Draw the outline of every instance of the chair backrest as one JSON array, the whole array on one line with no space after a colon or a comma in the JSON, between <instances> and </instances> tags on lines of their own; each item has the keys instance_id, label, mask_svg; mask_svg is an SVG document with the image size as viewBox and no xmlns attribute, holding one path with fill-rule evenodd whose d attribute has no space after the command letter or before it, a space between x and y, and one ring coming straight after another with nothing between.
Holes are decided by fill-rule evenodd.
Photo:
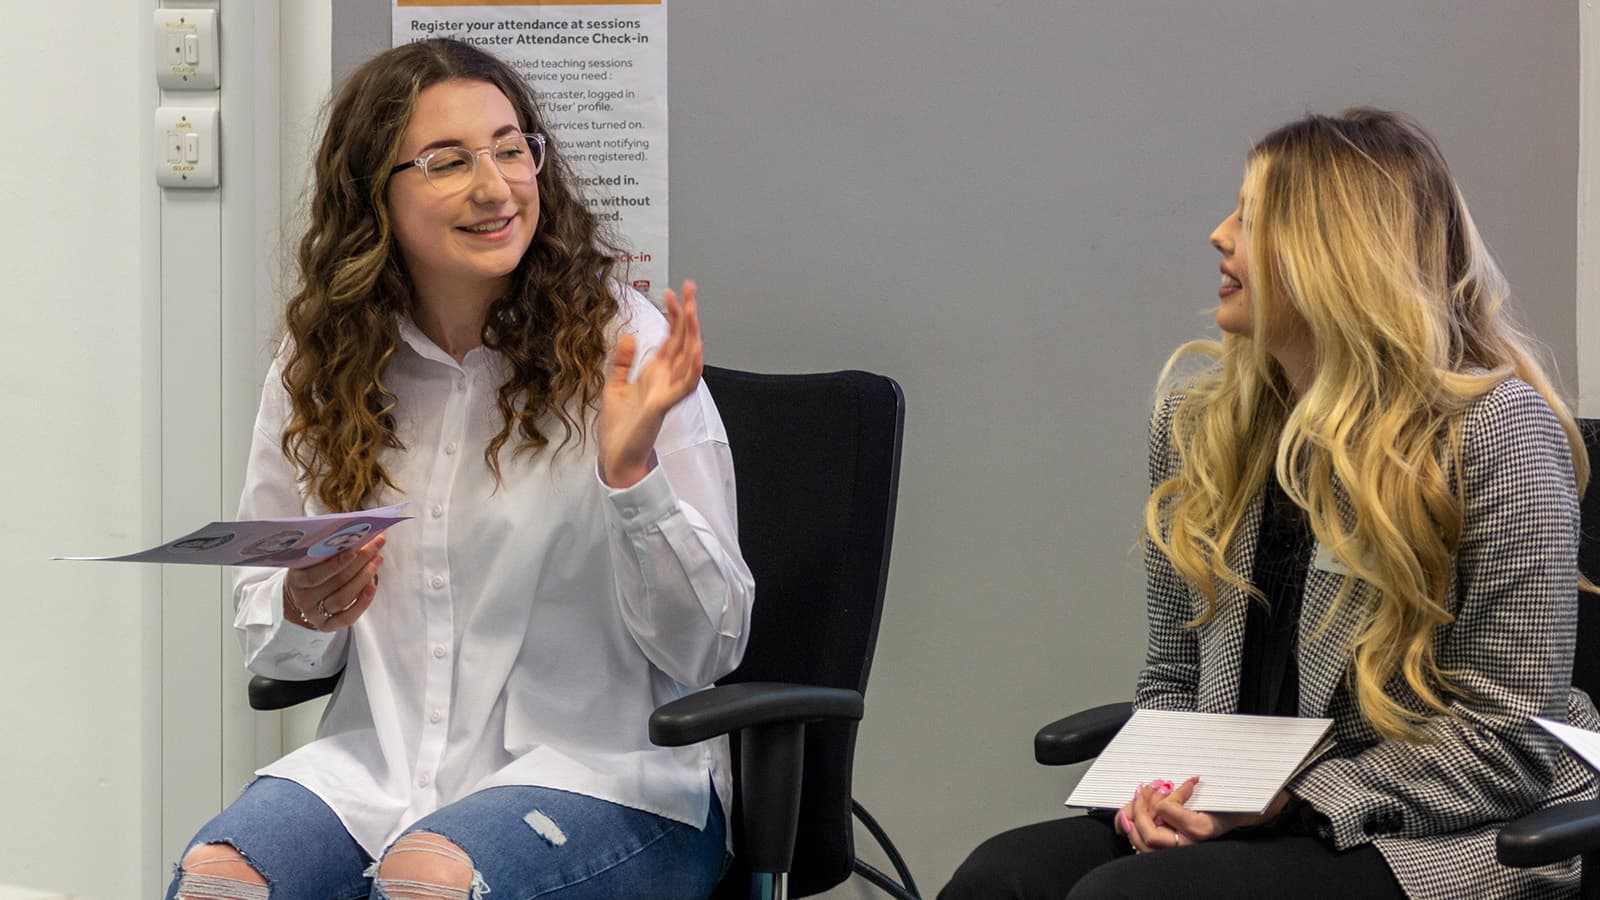
<instances>
[{"instance_id":1,"label":"chair backrest","mask_svg":"<svg viewBox=\"0 0 1600 900\"><path fill-rule=\"evenodd\" d=\"M899 385L887 377L858 371L795 375L754 374L707 366L703 375L727 428L736 476L740 547L756 581L752 628L743 664L722 682L781 681L866 691L885 591L897 496L904 404ZM798 835L789 884L793 897L817 893L844 881L852 871L854 848L851 814L851 779L856 723L825 722L808 725ZM735 859L735 869L723 881L722 896L748 897L748 881ZM740 813L736 797L734 835Z\"/></svg>"},{"instance_id":2,"label":"chair backrest","mask_svg":"<svg viewBox=\"0 0 1600 900\"><path fill-rule=\"evenodd\" d=\"M1600 483L1600 432L1600 419L1582 419L1578 422L1588 452L1590 480L1581 501L1581 525L1579 569L1593 582L1600 586ZM1600 596L1580 589L1577 644L1573 670L1573 684L1594 697L1600 697Z\"/></svg>"}]
</instances>

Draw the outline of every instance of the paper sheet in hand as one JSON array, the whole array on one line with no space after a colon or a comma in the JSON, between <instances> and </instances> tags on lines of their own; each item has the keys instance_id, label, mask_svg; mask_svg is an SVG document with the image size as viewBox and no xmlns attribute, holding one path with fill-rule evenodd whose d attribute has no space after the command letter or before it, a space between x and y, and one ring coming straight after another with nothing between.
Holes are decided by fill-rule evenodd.
<instances>
[{"instance_id":1,"label":"paper sheet in hand","mask_svg":"<svg viewBox=\"0 0 1600 900\"><path fill-rule=\"evenodd\" d=\"M1119 809L1131 799L1136 787L1157 778L1179 785L1191 776L1201 778L1186 807L1204 812L1263 813L1279 790L1309 761L1315 759L1330 742L1331 719L1211 714L1204 713L1138 710L1091 766L1066 802L1068 806Z\"/></svg>"},{"instance_id":2,"label":"paper sheet in hand","mask_svg":"<svg viewBox=\"0 0 1600 900\"><path fill-rule=\"evenodd\" d=\"M145 551L114 557L52 557L67 560L104 561L300 568L314 564L345 549L361 546L395 523L411 518L401 514L406 503L375 509L306 517L230 522L214 522L181 537Z\"/></svg>"},{"instance_id":3,"label":"paper sheet in hand","mask_svg":"<svg viewBox=\"0 0 1600 900\"><path fill-rule=\"evenodd\" d=\"M1557 738L1573 752L1595 769L1600 771L1600 733L1590 731L1536 716L1532 716L1534 721Z\"/></svg>"}]
</instances>

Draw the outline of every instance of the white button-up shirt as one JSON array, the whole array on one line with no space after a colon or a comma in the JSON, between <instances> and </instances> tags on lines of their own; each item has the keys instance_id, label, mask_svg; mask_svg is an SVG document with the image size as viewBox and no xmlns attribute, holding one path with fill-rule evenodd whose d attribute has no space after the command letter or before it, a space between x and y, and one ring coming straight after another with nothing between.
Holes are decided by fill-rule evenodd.
<instances>
[{"instance_id":1,"label":"white button-up shirt","mask_svg":"<svg viewBox=\"0 0 1600 900\"><path fill-rule=\"evenodd\" d=\"M495 395L507 372L502 356L480 346L458 364L405 318L396 318L399 340L383 381L397 399L396 430L403 449L385 451L381 459L394 483L372 505L409 501L415 518L390 528L375 601L351 628L324 635L283 619L283 569L236 569L236 624L250 670L276 678L307 679L345 671L312 742L259 771L303 784L328 803L365 851L376 856L413 821L478 789L501 785L536 785L583 793L704 828L713 782L726 811L731 789L726 739L675 749L654 747L647 738L647 718L654 707L708 685L737 666L746 645L754 583L737 544L734 475L723 424L704 385L669 412L655 445L659 466L635 486L615 491L599 480L592 414L586 440L563 446L560 423L543 423L552 444L535 455L502 452L499 486L484 461L483 450L501 425ZM281 382L281 358L265 381L239 517L257 519L324 512L279 448L290 406ZM667 335L666 321L641 295L625 290L615 334L632 330L640 341L640 365Z\"/></svg>"}]
</instances>

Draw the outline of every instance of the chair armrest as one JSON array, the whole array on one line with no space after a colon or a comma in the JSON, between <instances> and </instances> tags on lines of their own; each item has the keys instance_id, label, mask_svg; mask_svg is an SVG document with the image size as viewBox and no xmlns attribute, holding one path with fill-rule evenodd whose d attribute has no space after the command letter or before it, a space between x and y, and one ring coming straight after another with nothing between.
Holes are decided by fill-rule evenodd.
<instances>
[{"instance_id":1,"label":"chair armrest","mask_svg":"<svg viewBox=\"0 0 1600 900\"><path fill-rule=\"evenodd\" d=\"M1585 800L1559 804L1534 811L1509 823L1500 831L1496 841L1496 856L1502 864L1519 868L1530 868L1557 862L1600 849L1600 800Z\"/></svg>"},{"instance_id":2,"label":"chair armrest","mask_svg":"<svg viewBox=\"0 0 1600 900\"><path fill-rule=\"evenodd\" d=\"M748 869L759 874L789 872L795 847L802 786L806 722L822 719L860 720L863 714L863 697L856 691L816 686L767 682L747 682L716 686L659 706L649 717L649 738L657 746L684 746L736 731L740 769L737 847Z\"/></svg>"},{"instance_id":3,"label":"chair armrest","mask_svg":"<svg viewBox=\"0 0 1600 900\"><path fill-rule=\"evenodd\" d=\"M859 692L837 688L769 682L746 682L713 687L665 704L654 711L649 719L649 737L657 746L684 746L753 726L824 719L861 720L863 713L863 698Z\"/></svg>"},{"instance_id":4,"label":"chair armrest","mask_svg":"<svg viewBox=\"0 0 1600 900\"><path fill-rule=\"evenodd\" d=\"M1132 703L1120 702L1087 709L1051 723L1039 730L1034 739L1035 760L1042 765L1063 765L1085 761L1097 757L1132 715Z\"/></svg>"},{"instance_id":5,"label":"chair armrest","mask_svg":"<svg viewBox=\"0 0 1600 900\"><path fill-rule=\"evenodd\" d=\"M280 680L258 675L252 677L248 686L248 696L250 708L261 711L270 711L284 709L333 693L342 675L342 670L333 675L311 680Z\"/></svg>"}]
</instances>

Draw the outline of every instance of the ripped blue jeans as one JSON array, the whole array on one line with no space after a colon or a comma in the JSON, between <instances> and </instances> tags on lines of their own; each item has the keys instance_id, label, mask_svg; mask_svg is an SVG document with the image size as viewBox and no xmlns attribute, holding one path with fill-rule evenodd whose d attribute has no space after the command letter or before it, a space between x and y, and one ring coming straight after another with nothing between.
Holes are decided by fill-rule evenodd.
<instances>
[{"instance_id":1,"label":"ripped blue jeans","mask_svg":"<svg viewBox=\"0 0 1600 900\"><path fill-rule=\"evenodd\" d=\"M709 895L726 867L724 815L713 792L706 829L702 830L643 811L575 793L540 787L510 786L482 790L424 817L405 831L439 835L465 851L473 868L473 885L465 891L432 893L424 886L395 886L376 878L377 867L318 796L290 780L262 776L197 834L188 846L217 843L233 846L269 884L265 894L253 894L215 878L187 876L176 870L167 900L265 896L273 900L393 900L413 896L461 897L465 900L526 900L555 894L562 900L638 897L701 899ZM408 844L404 834L395 846Z\"/></svg>"}]
</instances>

